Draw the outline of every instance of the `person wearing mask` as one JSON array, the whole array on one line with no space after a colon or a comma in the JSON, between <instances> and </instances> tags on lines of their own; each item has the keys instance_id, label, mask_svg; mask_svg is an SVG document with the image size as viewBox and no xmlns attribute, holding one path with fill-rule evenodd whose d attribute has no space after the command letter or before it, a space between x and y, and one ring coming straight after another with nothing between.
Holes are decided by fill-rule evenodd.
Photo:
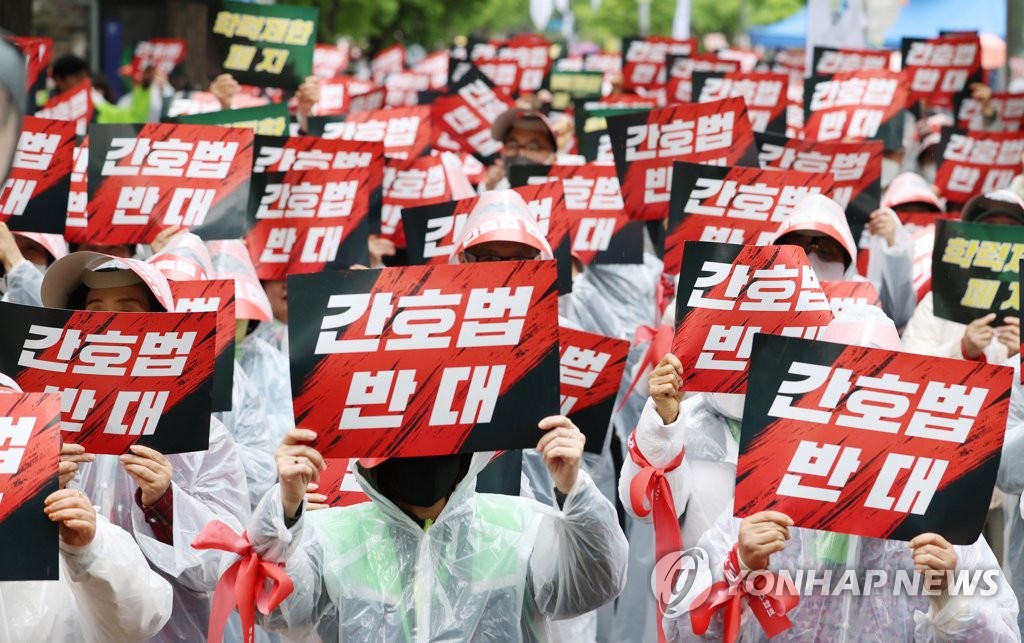
<instances>
[{"instance_id":1,"label":"person wearing mask","mask_svg":"<svg viewBox=\"0 0 1024 643\"><path fill-rule=\"evenodd\" d=\"M557 134L549 119L541 111L512 108L498 116L492 126L492 137L503 144L501 155L488 170L485 178L481 185L481 192L510 188L507 168L513 165L524 164L553 165L557 156L558 144Z\"/></svg>"},{"instance_id":2,"label":"person wearing mask","mask_svg":"<svg viewBox=\"0 0 1024 643\"><path fill-rule=\"evenodd\" d=\"M209 450L201 452L170 455L136 444L121 456L95 455L93 462L82 462L74 486L89 495L104 517L133 535L152 569L169 581L174 589L174 615L152 641L202 640L205 636L210 609L209 595L220 578L219 557L212 553L193 550L190 544L210 520L218 519L239 531L249 518L249 503L245 473L233 440L220 422L211 418ZM173 300L165 277L150 264L96 253L76 252L54 263L42 281L42 303L46 307L109 312L160 312L173 310Z\"/></svg>"},{"instance_id":3,"label":"person wearing mask","mask_svg":"<svg viewBox=\"0 0 1024 643\"><path fill-rule=\"evenodd\" d=\"M939 592L932 596L895 592L890 578L888 586L861 594L825 592L800 596L799 604L786 613L793 626L773 636L772 641L937 641L1020 641L1016 600L1001 573L995 577L996 593L989 596L950 595L947 585L949 579L938 575L959 570L998 570L998 563L983 536L969 546L953 546L939 534L925 533L907 542L854 536L794 527L790 517L775 511L760 512L742 519L734 517L729 504L695 544L707 553L713 580L722 580L732 552L736 551L736 572L788 570L795 579L797 570L830 570L837 579L848 569L920 572L928 579L934 574ZM894 324L871 306L858 304L843 311L829 324L822 340L892 350L902 350ZM693 633L690 612L677 611L664 619L668 641L692 640L699 637ZM744 605L739 637L743 641L768 640L760 623ZM703 639L722 640L724 609L714 613ZM695 585L690 595L697 596L708 586ZM691 492L687 496L693 502L701 497ZM865 587L861 571L859 585Z\"/></svg>"},{"instance_id":4,"label":"person wearing mask","mask_svg":"<svg viewBox=\"0 0 1024 643\"><path fill-rule=\"evenodd\" d=\"M997 315L990 313L966 325L938 318L934 315L933 296L930 291L920 302L903 335L903 345L908 352L961 359L979 360L1000 364L1019 352L1020 337L1019 320L1016 316L1008 316L997 320ZM965 221L1002 225L1024 225L1024 201L1013 192L1004 189L973 197L962 210L961 218ZM933 288L941 288L944 284L933 284Z\"/></svg>"},{"instance_id":5,"label":"person wearing mask","mask_svg":"<svg viewBox=\"0 0 1024 643\"><path fill-rule=\"evenodd\" d=\"M476 640L547 641L549 620L577 616L613 600L622 588L626 562L626 541L617 524L614 509L580 467L585 437L566 417L546 417L537 425L544 432L537 446L551 474L558 503L552 507L519 497L476 493L476 476L493 455L486 453L414 458L360 459L354 475L372 502L318 511L306 519L305 493L324 468L323 457L309 444L317 434L300 428L290 432L276 453L280 483L263 498L246 532L255 550L263 560L285 563L296 588L261 624L294 638L318 633L324 643L364 639L369 635L386 640Z\"/></svg>"}]
</instances>

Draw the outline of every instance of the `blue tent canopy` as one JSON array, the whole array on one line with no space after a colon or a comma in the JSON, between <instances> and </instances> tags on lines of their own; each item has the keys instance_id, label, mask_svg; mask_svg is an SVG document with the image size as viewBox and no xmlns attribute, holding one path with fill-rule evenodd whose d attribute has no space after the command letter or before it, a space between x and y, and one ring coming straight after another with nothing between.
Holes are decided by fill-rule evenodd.
<instances>
[{"instance_id":1,"label":"blue tent canopy","mask_svg":"<svg viewBox=\"0 0 1024 643\"><path fill-rule=\"evenodd\" d=\"M894 49L899 48L903 37L935 37L942 30L991 32L1005 39L1007 28L1007 11L1006 0L974 0L965 6L964 0L911 0L901 10L898 20L886 34L884 41L885 47ZM799 48L804 46L807 28L807 7L787 18L771 25L751 27L749 33L752 43L771 48Z\"/></svg>"}]
</instances>

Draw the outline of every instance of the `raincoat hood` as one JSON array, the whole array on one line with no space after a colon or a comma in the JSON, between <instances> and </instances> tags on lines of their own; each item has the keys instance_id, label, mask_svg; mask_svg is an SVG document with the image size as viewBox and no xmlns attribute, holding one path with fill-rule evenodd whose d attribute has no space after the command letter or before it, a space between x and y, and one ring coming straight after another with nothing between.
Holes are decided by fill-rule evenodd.
<instances>
[{"instance_id":1,"label":"raincoat hood","mask_svg":"<svg viewBox=\"0 0 1024 643\"><path fill-rule=\"evenodd\" d=\"M782 223L772 239L772 243L778 243L779 239L790 233L815 232L826 235L840 244L847 254L846 264L848 267L857 255L857 247L842 207L832 199L822 195L812 195L799 203Z\"/></svg>"}]
</instances>

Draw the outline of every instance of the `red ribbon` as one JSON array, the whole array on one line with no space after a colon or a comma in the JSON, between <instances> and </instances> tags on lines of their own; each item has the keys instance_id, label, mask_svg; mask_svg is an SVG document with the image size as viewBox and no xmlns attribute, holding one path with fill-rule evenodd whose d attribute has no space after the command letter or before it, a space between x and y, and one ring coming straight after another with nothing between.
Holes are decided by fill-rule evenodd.
<instances>
[{"instance_id":1,"label":"red ribbon","mask_svg":"<svg viewBox=\"0 0 1024 643\"><path fill-rule=\"evenodd\" d=\"M641 518L653 513L655 536L656 565L665 556L682 552L683 546L681 531L670 485L664 473L677 469L683 461L685 454L684 449L666 466L658 468L652 467L636 445L635 430L628 439L628 449L630 457L641 470L630 482L630 501L633 512ZM659 599L657 603L658 607L657 626L659 643L666 641L662 623L664 616L665 604ZM659 587L658 596L669 596L669 587ZM671 583L671 578L658 578L658 584Z\"/></svg>"},{"instance_id":2,"label":"red ribbon","mask_svg":"<svg viewBox=\"0 0 1024 643\"><path fill-rule=\"evenodd\" d=\"M241 621L244 642L254 643L255 609L268 616L293 590L293 584L281 565L262 560L254 551L244 532L241 536L221 521L211 520L192 543L194 549L213 549L235 553L242 557L225 571L215 589L212 604L207 643L220 643L229 617L237 605ZM272 585L267 589L264 582L269 579Z\"/></svg>"},{"instance_id":3,"label":"red ribbon","mask_svg":"<svg viewBox=\"0 0 1024 643\"><path fill-rule=\"evenodd\" d=\"M670 352L675 330L670 325L660 324L656 327L643 325L637 327L633 345L637 346L650 341L648 349L638 365L635 376L615 412L621 411L641 379L649 370L654 368L666 354ZM655 288L655 317L656 323L660 322L673 298L673 281L670 275L662 274Z\"/></svg>"},{"instance_id":4,"label":"red ribbon","mask_svg":"<svg viewBox=\"0 0 1024 643\"><path fill-rule=\"evenodd\" d=\"M690 610L691 626L694 634L700 636L705 633L715 613L724 609L724 627L723 642L730 643L736 641L740 632L742 601L746 601L767 636L771 638L790 628L793 624L786 615L800 603L796 589L788 578L760 571L757 576L763 577L766 585L770 582L770 591L763 593L751 593L748 588L752 583L756 588L756 581L745 580L740 573L737 546L734 546L725 562L725 580L716 583L694 601Z\"/></svg>"}]
</instances>

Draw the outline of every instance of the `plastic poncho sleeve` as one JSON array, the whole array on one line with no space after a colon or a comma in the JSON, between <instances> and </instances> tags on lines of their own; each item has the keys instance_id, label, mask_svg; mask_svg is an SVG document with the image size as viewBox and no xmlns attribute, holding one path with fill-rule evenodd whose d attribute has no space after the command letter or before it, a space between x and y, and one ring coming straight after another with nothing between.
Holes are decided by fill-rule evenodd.
<instances>
[{"instance_id":1,"label":"plastic poncho sleeve","mask_svg":"<svg viewBox=\"0 0 1024 643\"><path fill-rule=\"evenodd\" d=\"M919 611L914 612L915 629L914 640L920 642L929 642L1020 641L1020 633L1017 623L1018 606L1016 598L1002 573L998 573L996 594L991 596L951 596L938 610L934 601L926 614ZM978 541L968 546L955 546L958 570L999 570L999 564L984 537L979 537Z\"/></svg>"},{"instance_id":2,"label":"plastic poncho sleeve","mask_svg":"<svg viewBox=\"0 0 1024 643\"><path fill-rule=\"evenodd\" d=\"M1024 494L1024 388L1020 381L1020 356L1016 355L1004 364L1015 369L1006 429L997 479L997 487L1005 493L1020 495Z\"/></svg>"},{"instance_id":3,"label":"plastic poncho sleeve","mask_svg":"<svg viewBox=\"0 0 1024 643\"><path fill-rule=\"evenodd\" d=\"M11 269L6 276L7 292L7 301L19 304L41 307L41 285L44 276L29 260L22 260Z\"/></svg>"},{"instance_id":4,"label":"plastic poncho sleeve","mask_svg":"<svg viewBox=\"0 0 1024 643\"><path fill-rule=\"evenodd\" d=\"M195 550L190 545L210 520L220 520L240 532L249 519L249 501L244 468L233 440L219 421L211 418L210 449L180 457L168 456L175 468L175 475L172 479L173 493L173 545L167 545L156 539L139 506L132 501L131 517L132 527L138 543L149 561L188 589L199 592L213 591L220 577L220 554L212 550ZM187 472L176 470L186 466L195 468L195 480L186 486Z\"/></svg>"},{"instance_id":5,"label":"plastic poncho sleeve","mask_svg":"<svg viewBox=\"0 0 1024 643\"><path fill-rule=\"evenodd\" d=\"M684 449L684 422L682 405L678 418L671 424L665 425L656 410L653 400L649 398L643 408L636 430L636 444L641 453L653 467L660 468L667 465ZM675 470L664 472L671 488L677 516L683 516L689 499L689 464L685 458ZM653 513L641 518L636 515L631 500L630 486L634 478L642 469L627 455L624 460L618 485L619 498L628 513L636 519L649 523L653 521Z\"/></svg>"},{"instance_id":6,"label":"plastic poncho sleeve","mask_svg":"<svg viewBox=\"0 0 1024 643\"><path fill-rule=\"evenodd\" d=\"M540 524L536 542L530 557L528 586L541 613L554 619L575 617L600 607L617 597L625 586L628 551L627 541L619 526L615 509L600 492L587 473L581 469L575 484L566 498L561 512L545 513Z\"/></svg>"},{"instance_id":7,"label":"plastic poncho sleeve","mask_svg":"<svg viewBox=\"0 0 1024 643\"><path fill-rule=\"evenodd\" d=\"M883 237L872 235L867 278L877 287L884 312L890 317L897 328L902 328L908 324L915 310L917 299L916 291L913 284L913 238L897 220L897 226L895 244L890 247Z\"/></svg>"},{"instance_id":8,"label":"plastic poncho sleeve","mask_svg":"<svg viewBox=\"0 0 1024 643\"><path fill-rule=\"evenodd\" d=\"M146 123L149 115L150 107L150 89L135 85L131 91L131 101L127 107L121 107L103 100L95 100L94 92L94 105L96 116L96 122L100 124L116 124L120 123L137 124Z\"/></svg>"},{"instance_id":9,"label":"plastic poncho sleeve","mask_svg":"<svg viewBox=\"0 0 1024 643\"><path fill-rule=\"evenodd\" d=\"M173 598L170 584L149 567L141 551L129 534L98 516L94 540L84 547L72 547L60 541L61 555L69 573L65 580L76 601L78 618L83 639L98 641L144 641L156 634L170 618Z\"/></svg>"},{"instance_id":10,"label":"plastic poncho sleeve","mask_svg":"<svg viewBox=\"0 0 1024 643\"><path fill-rule=\"evenodd\" d=\"M323 581L323 549L318 540L311 534L303 534L307 527L305 500L302 506L299 520L289 528L285 525L279 484L275 484L263 497L253 513L249 523L248 536L255 552L263 559L272 562L287 562L286 570L294 585L293 591L269 616L256 613L260 626L273 631L288 631L290 638L300 639L312 633L325 614L334 607ZM236 557L228 556L225 564L233 563Z\"/></svg>"},{"instance_id":11,"label":"plastic poncho sleeve","mask_svg":"<svg viewBox=\"0 0 1024 643\"><path fill-rule=\"evenodd\" d=\"M268 421L262 400L254 384L240 364L236 361L234 368L232 395L232 411L216 414L217 418L222 421L234 440L242 462L245 472L251 507L255 507L266 492L277 481L277 471L274 453L279 441Z\"/></svg>"}]
</instances>

